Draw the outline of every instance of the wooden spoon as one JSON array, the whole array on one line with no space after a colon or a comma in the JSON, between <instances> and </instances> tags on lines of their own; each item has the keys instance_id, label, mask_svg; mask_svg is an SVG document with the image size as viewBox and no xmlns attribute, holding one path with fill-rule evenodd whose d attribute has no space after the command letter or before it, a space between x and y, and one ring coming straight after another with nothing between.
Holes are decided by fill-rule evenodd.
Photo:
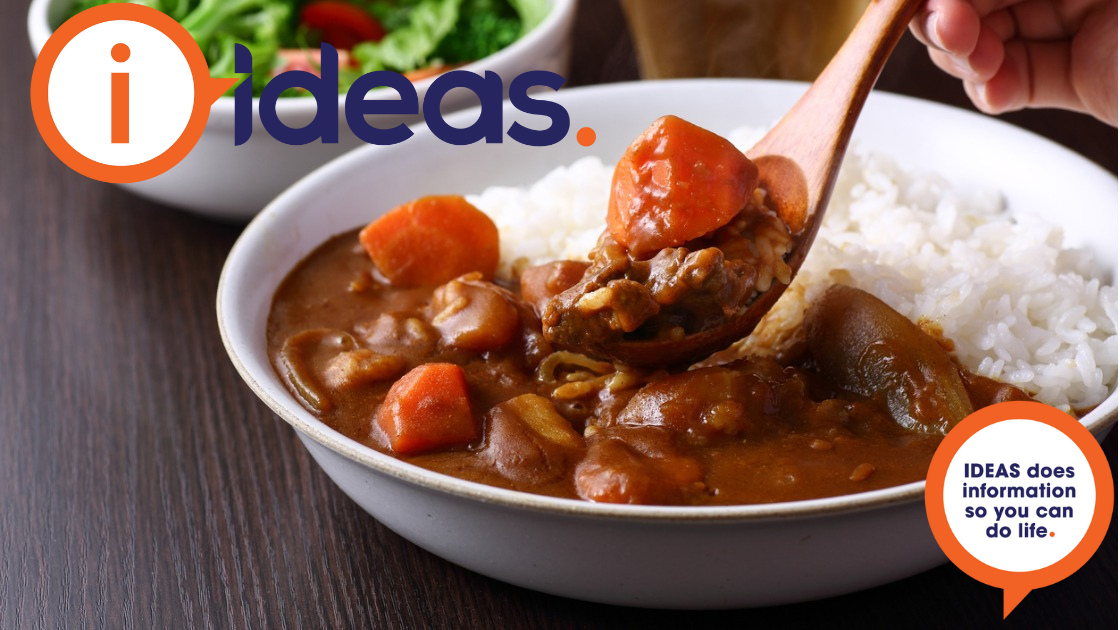
<instances>
[{"instance_id":1,"label":"wooden spoon","mask_svg":"<svg viewBox=\"0 0 1120 630\"><path fill-rule=\"evenodd\" d=\"M800 268L816 235L835 184L841 163L860 112L880 73L922 0L873 0L849 37L818 78L776 126L747 153L760 169L760 185L794 237L792 248L786 259L794 274ZM600 352L630 365L657 366L691 364L749 335L786 289L786 285L775 282L771 288L757 297L741 314L716 327L675 340L619 341L601 344Z\"/></svg>"}]
</instances>

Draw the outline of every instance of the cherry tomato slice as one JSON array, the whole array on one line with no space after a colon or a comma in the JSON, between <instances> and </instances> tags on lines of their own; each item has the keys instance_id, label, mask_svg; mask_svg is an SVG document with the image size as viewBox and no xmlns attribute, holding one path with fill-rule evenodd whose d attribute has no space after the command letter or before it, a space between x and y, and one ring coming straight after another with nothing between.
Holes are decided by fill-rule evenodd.
<instances>
[{"instance_id":1,"label":"cherry tomato slice","mask_svg":"<svg viewBox=\"0 0 1120 630\"><path fill-rule=\"evenodd\" d=\"M348 50L365 41L380 41L385 35L385 30L373 16L357 6L338 0L322 0L307 5L301 10L300 21L304 26L322 32L322 40L340 50Z\"/></svg>"}]
</instances>

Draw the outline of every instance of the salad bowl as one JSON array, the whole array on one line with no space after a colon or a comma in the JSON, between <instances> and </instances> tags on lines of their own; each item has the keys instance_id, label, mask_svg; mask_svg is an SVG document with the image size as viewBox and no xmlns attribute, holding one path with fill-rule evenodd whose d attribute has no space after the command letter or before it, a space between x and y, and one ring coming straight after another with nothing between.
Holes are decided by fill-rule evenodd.
<instances>
[{"instance_id":1,"label":"salad bowl","mask_svg":"<svg viewBox=\"0 0 1120 630\"><path fill-rule=\"evenodd\" d=\"M339 94L337 101L339 126L337 143L315 142L300 146L287 145L271 137L262 126L256 97L253 104L253 134L244 145L234 146L234 97L222 96L213 104L205 131L192 151L176 166L153 179L121 185L135 194L166 205L225 220L246 222L279 193L315 168L362 144L346 123L344 109L346 94ZM570 55L570 34L575 12L576 0L546 0L550 10L541 23L506 48L460 68L479 74L491 71L502 77L507 88L514 77L529 70L545 70L564 75ZM33 51L37 56L54 29L68 17L75 0L32 0L28 16L28 30ZM316 117L316 100L310 97L285 97L276 102L277 115L283 123L292 128L304 127ZM467 89L453 89L441 100L440 109L445 113L476 105L479 99ZM378 115L369 121L382 128L421 122L424 116L418 115ZM421 107L427 90L436 76L413 81ZM391 90L375 90L366 95L366 99L395 100L399 97Z\"/></svg>"}]
</instances>

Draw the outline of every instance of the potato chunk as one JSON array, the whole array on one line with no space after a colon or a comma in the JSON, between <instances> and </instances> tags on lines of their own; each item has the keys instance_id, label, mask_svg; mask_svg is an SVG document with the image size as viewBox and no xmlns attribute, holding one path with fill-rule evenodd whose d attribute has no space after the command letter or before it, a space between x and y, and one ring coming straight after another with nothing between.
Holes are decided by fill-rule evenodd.
<instances>
[{"instance_id":1,"label":"potato chunk","mask_svg":"<svg viewBox=\"0 0 1120 630\"><path fill-rule=\"evenodd\" d=\"M540 485L554 481L569 473L570 467L582 454L584 440L558 412L549 399L533 394L525 394L495 405L488 414L485 445L478 455L497 472L511 481Z\"/></svg>"},{"instance_id":2,"label":"potato chunk","mask_svg":"<svg viewBox=\"0 0 1120 630\"><path fill-rule=\"evenodd\" d=\"M521 318L515 304L516 298L507 291L482 280L480 274L467 274L440 287L434 292L430 310L432 314L431 323L440 333L445 344L464 350L480 352L498 349L508 343L517 333Z\"/></svg>"},{"instance_id":3,"label":"potato chunk","mask_svg":"<svg viewBox=\"0 0 1120 630\"><path fill-rule=\"evenodd\" d=\"M538 318L542 317L546 306L552 298L578 283L589 266L590 263L565 260L560 260L528 268L521 273L520 280L521 298L532 306Z\"/></svg>"},{"instance_id":4,"label":"potato chunk","mask_svg":"<svg viewBox=\"0 0 1120 630\"><path fill-rule=\"evenodd\" d=\"M326 386L332 389L347 389L396 377L406 368L404 360L396 356L379 354L365 348L338 354L327 363L323 379Z\"/></svg>"},{"instance_id":5,"label":"potato chunk","mask_svg":"<svg viewBox=\"0 0 1120 630\"><path fill-rule=\"evenodd\" d=\"M833 285L810 306L806 319L808 349L822 373L845 389L867 397L883 396L892 416L898 424L908 429L944 434L974 410L959 371L948 352L933 338L908 319L874 296L859 289L842 285Z\"/></svg>"}]
</instances>

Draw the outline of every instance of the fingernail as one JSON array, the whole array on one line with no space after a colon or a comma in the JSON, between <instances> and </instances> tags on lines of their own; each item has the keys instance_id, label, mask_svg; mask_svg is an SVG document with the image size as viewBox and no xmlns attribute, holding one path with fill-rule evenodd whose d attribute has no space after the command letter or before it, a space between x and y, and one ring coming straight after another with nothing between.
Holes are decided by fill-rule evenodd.
<instances>
[{"instance_id":1,"label":"fingernail","mask_svg":"<svg viewBox=\"0 0 1120 630\"><path fill-rule=\"evenodd\" d=\"M951 63L956 67L962 77L967 80L976 78L976 72L968 62L967 59L963 59L952 55L950 58Z\"/></svg>"},{"instance_id":2,"label":"fingernail","mask_svg":"<svg viewBox=\"0 0 1120 630\"><path fill-rule=\"evenodd\" d=\"M986 84L982 83L975 83L974 87L976 95L977 107L982 111L991 115L997 115L1003 112L1000 109L995 107L988 98Z\"/></svg>"},{"instance_id":3,"label":"fingernail","mask_svg":"<svg viewBox=\"0 0 1120 630\"><path fill-rule=\"evenodd\" d=\"M946 50L941 38L938 27L939 17L940 17L938 12L932 12L926 17L925 29L927 36L932 44L942 50Z\"/></svg>"},{"instance_id":4,"label":"fingernail","mask_svg":"<svg viewBox=\"0 0 1120 630\"><path fill-rule=\"evenodd\" d=\"M986 84L982 83L977 83L973 85L976 92L977 100L978 100L986 104L989 104L986 92Z\"/></svg>"}]
</instances>

